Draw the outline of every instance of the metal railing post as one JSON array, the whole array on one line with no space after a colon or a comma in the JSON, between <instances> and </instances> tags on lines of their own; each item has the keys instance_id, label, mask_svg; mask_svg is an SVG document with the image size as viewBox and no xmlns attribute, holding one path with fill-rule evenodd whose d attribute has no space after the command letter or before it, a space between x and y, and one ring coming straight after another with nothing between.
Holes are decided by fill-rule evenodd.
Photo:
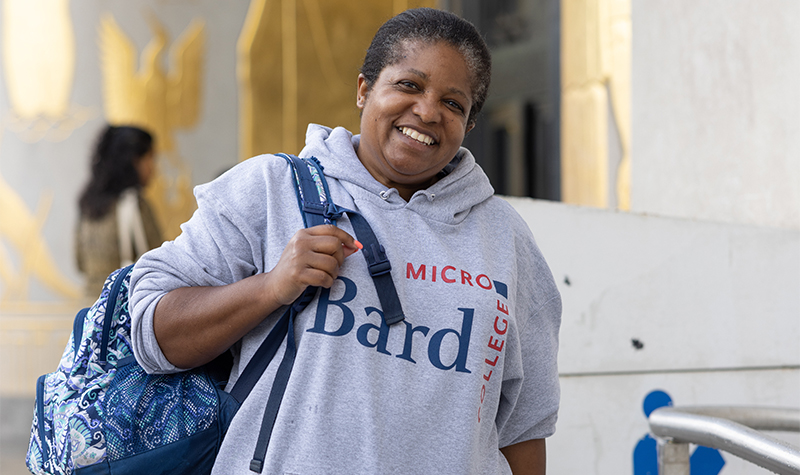
<instances>
[{"instance_id":1,"label":"metal railing post","mask_svg":"<svg viewBox=\"0 0 800 475\"><path fill-rule=\"evenodd\" d=\"M668 441L663 444L659 444L659 475L690 475L690 459L689 444L672 441Z\"/></svg>"}]
</instances>

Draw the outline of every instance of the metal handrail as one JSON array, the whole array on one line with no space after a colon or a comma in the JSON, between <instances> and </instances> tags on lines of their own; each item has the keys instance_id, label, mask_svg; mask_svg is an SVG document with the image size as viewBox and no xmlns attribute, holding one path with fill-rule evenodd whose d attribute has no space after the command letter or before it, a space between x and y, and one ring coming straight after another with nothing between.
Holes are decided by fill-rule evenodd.
<instances>
[{"instance_id":1,"label":"metal handrail","mask_svg":"<svg viewBox=\"0 0 800 475\"><path fill-rule=\"evenodd\" d=\"M725 451L781 475L800 475L800 449L780 440L757 431L760 430L800 432L800 409L748 407L663 407L653 411L648 418L651 431L657 436L672 439L678 443L691 443Z\"/></svg>"}]
</instances>

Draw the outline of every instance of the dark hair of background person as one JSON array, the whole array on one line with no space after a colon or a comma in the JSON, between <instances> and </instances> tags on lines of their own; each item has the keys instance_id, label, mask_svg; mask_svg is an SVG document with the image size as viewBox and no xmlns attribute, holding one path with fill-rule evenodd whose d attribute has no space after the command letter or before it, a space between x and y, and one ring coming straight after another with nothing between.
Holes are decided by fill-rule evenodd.
<instances>
[{"instance_id":1,"label":"dark hair of background person","mask_svg":"<svg viewBox=\"0 0 800 475\"><path fill-rule=\"evenodd\" d=\"M81 215L91 220L100 219L108 213L122 192L131 187L137 187L141 185L139 175L135 166L136 162L153 149L153 140L151 134L144 130L135 127L127 126L118 127L108 126L101 134L95 147L91 159L91 177L79 199L79 207Z\"/></svg>"},{"instance_id":2,"label":"dark hair of background person","mask_svg":"<svg viewBox=\"0 0 800 475\"><path fill-rule=\"evenodd\" d=\"M467 122L468 126L473 125L487 97L491 76L491 56L484 40L473 24L449 12L428 8L417 8L400 13L383 24L375 35L368 49L360 72L364 75L369 89L371 89L383 69L400 61L405 53L405 45L400 43L420 41L427 43L446 42L461 53L471 73L472 105Z\"/></svg>"}]
</instances>

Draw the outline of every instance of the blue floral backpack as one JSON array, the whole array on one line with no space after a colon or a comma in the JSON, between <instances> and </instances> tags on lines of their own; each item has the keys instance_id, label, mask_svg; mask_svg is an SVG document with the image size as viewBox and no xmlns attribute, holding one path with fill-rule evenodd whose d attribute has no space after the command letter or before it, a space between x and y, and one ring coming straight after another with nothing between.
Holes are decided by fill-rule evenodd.
<instances>
[{"instance_id":1,"label":"blue floral backpack","mask_svg":"<svg viewBox=\"0 0 800 475\"><path fill-rule=\"evenodd\" d=\"M209 474L215 458L231 420L287 336L288 342L269 397L251 469L260 474L269 439L294 359L294 316L309 304L318 289L309 287L285 312L246 367L229 393L223 390L232 364L230 355L226 354L205 366L181 373L159 375L146 373L133 356L130 335L129 291L131 266L113 272L105 282L101 295L91 308L81 310L75 318L73 330L57 371L38 378L30 443L26 461L29 470L36 474L92 475L107 474ZM390 266L382 248L361 216L347 210L340 211L330 200L321 165L314 159L304 159L282 154L294 171L298 201L306 227L325 223L332 224L347 211L359 240L365 244L364 256L373 276L388 324L403 320L402 310L388 270Z\"/></svg>"},{"instance_id":2,"label":"blue floral backpack","mask_svg":"<svg viewBox=\"0 0 800 475\"><path fill-rule=\"evenodd\" d=\"M153 473L153 466L163 469L162 473L179 473L188 462L211 466L221 438L207 435L224 433L238 406L224 390L224 380L213 374L211 366L171 375L148 375L136 362L131 349L128 298L131 266L113 272L106 281L100 297L91 308L82 310L76 317L72 334L57 371L40 377L37 382L35 407L27 463L29 469L35 474L114 473L117 463L125 466L125 473ZM138 463L134 455L148 452L160 462L156 466L150 457ZM158 450L169 450L168 457L158 457Z\"/></svg>"}]
</instances>

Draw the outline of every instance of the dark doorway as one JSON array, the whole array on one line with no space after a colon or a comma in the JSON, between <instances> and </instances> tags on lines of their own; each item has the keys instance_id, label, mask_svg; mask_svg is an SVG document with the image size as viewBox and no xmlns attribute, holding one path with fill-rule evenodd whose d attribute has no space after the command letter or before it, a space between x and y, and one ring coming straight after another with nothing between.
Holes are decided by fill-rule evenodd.
<instances>
[{"instance_id":1,"label":"dark doorway","mask_svg":"<svg viewBox=\"0 0 800 475\"><path fill-rule=\"evenodd\" d=\"M444 6L475 24L484 36L492 51L493 61L492 83L489 96L475 128L466 137L465 144L475 155L478 162L487 174L498 194L553 200L560 199L560 0L451 0L444 2Z\"/></svg>"}]
</instances>

